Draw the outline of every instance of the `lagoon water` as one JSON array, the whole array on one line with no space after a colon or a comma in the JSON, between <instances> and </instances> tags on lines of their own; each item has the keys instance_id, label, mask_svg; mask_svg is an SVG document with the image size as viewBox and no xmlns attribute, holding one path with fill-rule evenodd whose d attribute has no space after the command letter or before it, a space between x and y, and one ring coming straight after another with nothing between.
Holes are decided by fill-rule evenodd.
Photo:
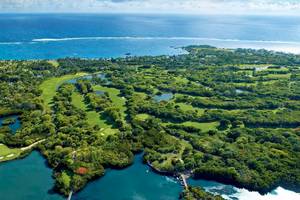
<instances>
[{"instance_id":1,"label":"lagoon water","mask_svg":"<svg viewBox=\"0 0 300 200\"><path fill-rule=\"evenodd\" d=\"M222 47L235 48L239 47L250 48L264 48L283 51L300 53L300 17L226 16L200 16L150 15L125 15L65 14L0 14L0 59L52 59L66 57L97 58L125 56L129 54L134 55L172 55L186 52L176 47L194 44L207 44ZM140 162L141 157L137 155L134 165L124 170L109 170L104 177L89 184L83 191L74 195L72 199L83 200L176 200L182 187L172 179L155 174ZM12 161L0 164L0 200L29 200L33 199L52 200L61 200L65 198L51 192L54 182L51 176L52 171L46 166L44 158L37 152L33 152L23 160ZM190 184L199 185L209 191L221 194L227 199L254 200L300 200L300 194L286 190L280 187L268 195L262 196L257 193L214 182L201 180L196 181L190 180Z\"/></svg>"}]
</instances>

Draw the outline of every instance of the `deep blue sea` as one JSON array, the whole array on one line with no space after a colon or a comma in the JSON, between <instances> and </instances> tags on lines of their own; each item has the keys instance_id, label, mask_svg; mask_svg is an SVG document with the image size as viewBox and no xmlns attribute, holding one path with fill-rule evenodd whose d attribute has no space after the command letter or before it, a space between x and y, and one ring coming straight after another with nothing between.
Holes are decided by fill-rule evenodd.
<instances>
[{"instance_id":1,"label":"deep blue sea","mask_svg":"<svg viewBox=\"0 0 300 200\"><path fill-rule=\"evenodd\" d=\"M263 48L281 51L300 53L300 17L258 16L214 16L210 15L206 16L172 15L139 15L103 14L104 15L89 14L0 14L0 59L50 59L66 57L81 57L88 58L111 57L123 56L128 53L135 55L146 55L177 54L183 52L178 47L193 44L208 44L219 47L223 47L236 48L240 47L247 48Z\"/></svg>"},{"instance_id":2,"label":"deep blue sea","mask_svg":"<svg viewBox=\"0 0 300 200\"><path fill-rule=\"evenodd\" d=\"M73 14L0 14L0 59L51 59L67 57L96 58L103 58L124 56L129 53L133 55L160 55L165 54L170 55L186 53L178 47L197 44L209 44L217 47L238 48L262 48L280 51L300 53L300 17L227 16L151 15L117 15ZM141 157L137 155L134 165L124 170L108 170L105 176L88 184L86 188L72 197L75 200L177 200L181 187L174 179L153 173L148 167L142 164ZM0 163L0 200L60 200L65 199L51 191L54 181L51 176L52 170L45 165L45 160L38 152L32 152L26 159ZM300 194L279 187L272 192L264 196L256 192L252 192L215 182L202 180L189 180L190 185L199 185L208 191L220 194L225 198L231 200L300 200Z\"/></svg>"}]
</instances>

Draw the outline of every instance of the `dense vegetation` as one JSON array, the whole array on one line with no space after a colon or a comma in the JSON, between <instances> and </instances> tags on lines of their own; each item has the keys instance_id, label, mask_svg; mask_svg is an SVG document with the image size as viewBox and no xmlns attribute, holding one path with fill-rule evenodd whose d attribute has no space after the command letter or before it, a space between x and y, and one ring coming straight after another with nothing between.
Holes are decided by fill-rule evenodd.
<instances>
[{"instance_id":1,"label":"dense vegetation","mask_svg":"<svg viewBox=\"0 0 300 200\"><path fill-rule=\"evenodd\" d=\"M193 178L202 178L214 180L265 193L280 185L295 190L300 189L300 56L261 50L237 49L219 49L207 46L192 46L185 48L190 54L176 56L134 57L101 60L90 60L66 58L55 61L0 61L0 116L18 115L22 125L15 135L10 133L9 124L14 122L8 118L0 129L0 142L14 150L42 141L36 146L47 159L54 172L57 191L66 195L72 190L76 192L84 187L88 181L103 175L106 168L123 168L131 164L135 153L144 151L144 161L160 172L172 174L183 173L192 173ZM183 193L185 199L215 199L209 194L204 198L204 192L198 188L191 188Z\"/></svg>"},{"instance_id":2,"label":"dense vegetation","mask_svg":"<svg viewBox=\"0 0 300 200\"><path fill-rule=\"evenodd\" d=\"M181 194L180 198L186 200L223 200L223 198L219 195L216 196L212 194L206 192L202 189L199 187L189 187L189 188L184 190Z\"/></svg>"}]
</instances>

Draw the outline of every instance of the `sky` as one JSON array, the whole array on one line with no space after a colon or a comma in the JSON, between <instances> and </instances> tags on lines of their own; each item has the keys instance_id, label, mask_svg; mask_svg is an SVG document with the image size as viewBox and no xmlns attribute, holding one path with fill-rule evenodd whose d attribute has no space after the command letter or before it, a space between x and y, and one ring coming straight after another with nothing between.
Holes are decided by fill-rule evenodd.
<instances>
[{"instance_id":1,"label":"sky","mask_svg":"<svg viewBox=\"0 0 300 200\"><path fill-rule=\"evenodd\" d=\"M61 12L104 13L162 13L160 14L169 13L200 14L242 14L279 15L300 15L300 0L0 0L0 13L21 12L31 13L42 12Z\"/></svg>"}]
</instances>

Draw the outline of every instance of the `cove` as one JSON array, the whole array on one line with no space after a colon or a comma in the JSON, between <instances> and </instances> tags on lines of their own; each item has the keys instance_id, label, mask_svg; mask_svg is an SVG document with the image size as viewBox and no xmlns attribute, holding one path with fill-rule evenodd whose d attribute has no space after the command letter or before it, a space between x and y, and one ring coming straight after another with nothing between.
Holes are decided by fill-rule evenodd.
<instances>
[{"instance_id":1,"label":"cove","mask_svg":"<svg viewBox=\"0 0 300 200\"><path fill-rule=\"evenodd\" d=\"M35 151L28 156L24 159L0 163L0 199L3 200L63 200L64 198L57 194L50 193L55 181L51 178L52 170L47 167L45 159L41 156L39 152Z\"/></svg>"},{"instance_id":2,"label":"cove","mask_svg":"<svg viewBox=\"0 0 300 200\"><path fill-rule=\"evenodd\" d=\"M150 170L148 166L142 163L142 155L135 156L134 165L122 170L106 170L105 176L88 184L85 189L74 195L73 194L72 200L178 200L179 194L182 188L177 182L170 178L156 174ZM34 151L29 156L22 160L18 160L0 164L0 200L30 200L34 199L51 200L63 200L65 198L57 194L53 194L51 190L55 181L51 178L52 171L46 164L45 160L40 153Z\"/></svg>"},{"instance_id":3,"label":"cove","mask_svg":"<svg viewBox=\"0 0 300 200\"><path fill-rule=\"evenodd\" d=\"M134 164L126 169L120 170L107 170L105 176L95 181L90 183L86 188L71 198L77 200L178 200L179 195L182 189L179 183L171 178L164 176L159 175L151 171L148 166L142 163L142 154L135 156Z\"/></svg>"},{"instance_id":4,"label":"cove","mask_svg":"<svg viewBox=\"0 0 300 200\"><path fill-rule=\"evenodd\" d=\"M17 115L10 115L12 116L0 117L0 129L3 125L3 122L8 119L12 119L14 120L13 123L9 124L8 126L14 135L18 129L21 128L21 123L19 119L19 116Z\"/></svg>"}]
</instances>

